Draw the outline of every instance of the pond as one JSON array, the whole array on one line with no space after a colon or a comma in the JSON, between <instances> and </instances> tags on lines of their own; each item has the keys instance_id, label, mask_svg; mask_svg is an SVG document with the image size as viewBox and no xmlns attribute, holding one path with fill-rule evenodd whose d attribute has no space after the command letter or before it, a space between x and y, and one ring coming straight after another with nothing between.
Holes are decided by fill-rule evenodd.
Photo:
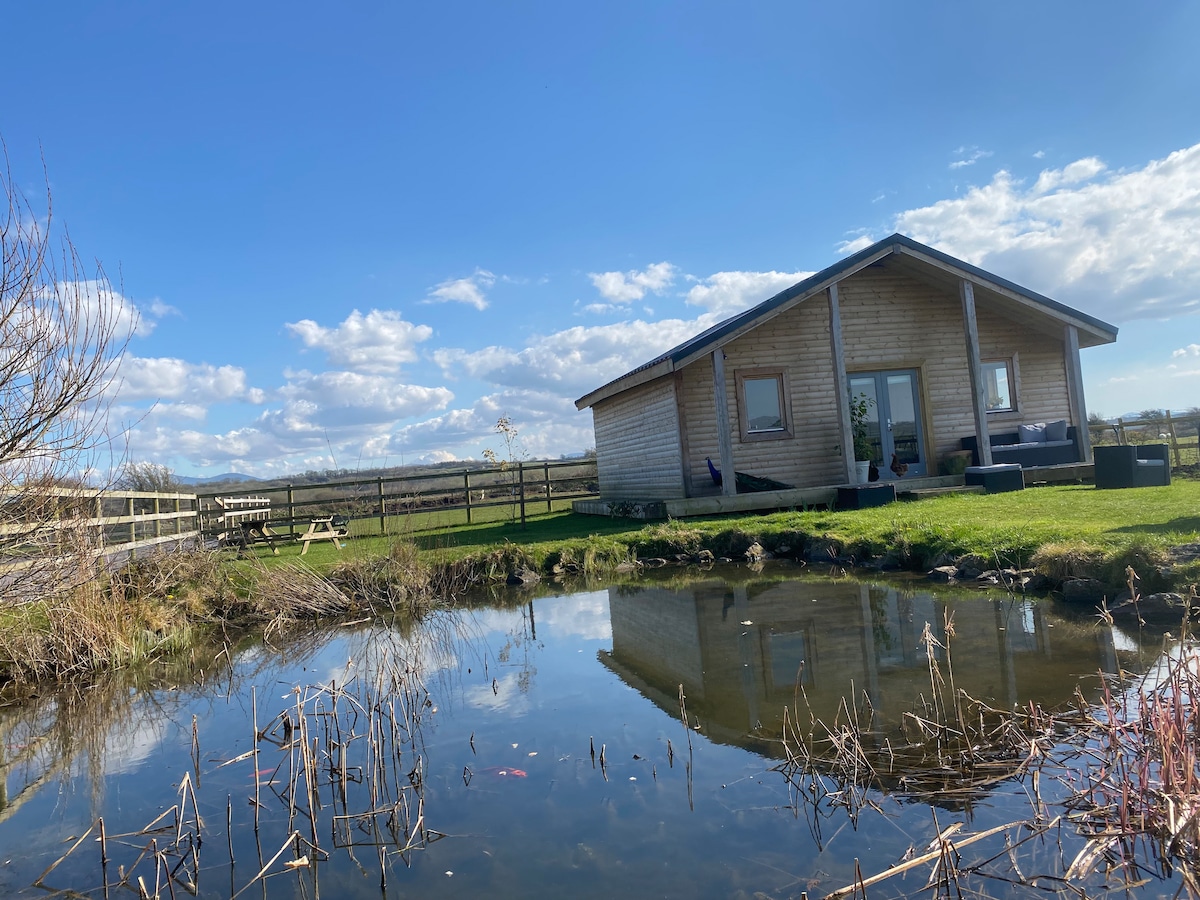
<instances>
[{"instance_id":1,"label":"pond","mask_svg":"<svg viewBox=\"0 0 1200 900\"><path fill-rule=\"evenodd\" d=\"M818 897L938 848L938 833L958 836L940 877L947 881L986 857L1003 857L974 871L972 889L995 897L1028 892L1015 876L1059 878L1087 844L1066 812L1084 766L1047 768L1054 754L1087 760L1087 747L1069 722L1103 697L1108 675L1146 673L1161 657L1163 636L1111 627L1050 602L1006 595L932 593L926 584L868 584L767 567L690 580L671 575L571 594L512 595L433 615L419 626L348 622L201 652L136 680L125 674L0 709L0 894L35 896L64 888L94 896L142 890L149 896L392 897L563 896ZM868 897L920 894L939 854L931 861L865 889ZM1136 874L1147 897L1173 892L1179 884L1151 863ZM1097 867L1074 881L1087 890L1123 881Z\"/></svg>"}]
</instances>

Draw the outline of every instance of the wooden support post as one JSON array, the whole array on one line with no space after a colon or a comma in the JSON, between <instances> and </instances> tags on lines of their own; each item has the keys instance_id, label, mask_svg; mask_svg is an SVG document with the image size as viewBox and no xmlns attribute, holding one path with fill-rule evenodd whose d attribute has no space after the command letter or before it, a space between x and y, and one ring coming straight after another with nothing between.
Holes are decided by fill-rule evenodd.
<instances>
[{"instance_id":1,"label":"wooden support post","mask_svg":"<svg viewBox=\"0 0 1200 900\"><path fill-rule=\"evenodd\" d=\"M736 477L734 465L732 440L724 362L724 353L722 347L717 347L711 354L713 371L715 412L722 481L722 495L733 497L736 493Z\"/></svg>"},{"instance_id":2,"label":"wooden support post","mask_svg":"<svg viewBox=\"0 0 1200 900\"><path fill-rule=\"evenodd\" d=\"M289 483L286 488L287 506L287 515L289 522L289 532L294 535L296 533L295 520L294 495L293 485Z\"/></svg>"},{"instance_id":3,"label":"wooden support post","mask_svg":"<svg viewBox=\"0 0 1200 900\"><path fill-rule=\"evenodd\" d=\"M1088 424L1079 351L1078 329L1073 325L1065 325L1064 330L1064 355L1066 365L1068 396L1071 419L1076 426L1081 462L1090 464L1093 460L1090 433Z\"/></svg>"},{"instance_id":4,"label":"wooden support post","mask_svg":"<svg viewBox=\"0 0 1200 900\"><path fill-rule=\"evenodd\" d=\"M156 538L161 537L161 520L159 516L161 512L160 505L160 498L156 496L153 502L153 507L155 516L154 527L154 535Z\"/></svg>"},{"instance_id":5,"label":"wooden support post","mask_svg":"<svg viewBox=\"0 0 1200 900\"><path fill-rule=\"evenodd\" d=\"M136 523L133 518L135 505L134 498L130 497L126 501L126 513L129 518L129 542L133 545L137 540L137 534ZM131 546L129 552L130 561L136 558L136 549Z\"/></svg>"},{"instance_id":6,"label":"wooden support post","mask_svg":"<svg viewBox=\"0 0 1200 900\"><path fill-rule=\"evenodd\" d=\"M968 367L979 461L980 465L988 466L992 464L991 444L987 421L985 386L983 382L973 287L970 281L963 279L960 284Z\"/></svg>"},{"instance_id":7,"label":"wooden support post","mask_svg":"<svg viewBox=\"0 0 1200 900\"><path fill-rule=\"evenodd\" d=\"M467 524L472 524L472 505L471 494L470 471L468 470L463 472L464 480L464 488L466 500L466 520Z\"/></svg>"},{"instance_id":8,"label":"wooden support post","mask_svg":"<svg viewBox=\"0 0 1200 900\"><path fill-rule=\"evenodd\" d=\"M551 483L548 463L543 463L543 472L547 503L547 513L552 512L552 496Z\"/></svg>"},{"instance_id":9,"label":"wooden support post","mask_svg":"<svg viewBox=\"0 0 1200 900\"><path fill-rule=\"evenodd\" d=\"M1176 434L1175 423L1171 416L1169 408L1166 412L1167 432L1169 442L1174 454L1175 462L1175 466L1178 467L1182 465L1181 453Z\"/></svg>"},{"instance_id":10,"label":"wooden support post","mask_svg":"<svg viewBox=\"0 0 1200 900\"><path fill-rule=\"evenodd\" d=\"M387 534L386 511L386 503L383 478L379 476L377 485L378 489L378 498L380 515L379 516L381 536Z\"/></svg>"},{"instance_id":11,"label":"wooden support post","mask_svg":"<svg viewBox=\"0 0 1200 900\"><path fill-rule=\"evenodd\" d=\"M520 507L520 516L521 528L524 529L526 525L526 509L525 486L525 479L524 466L523 462L519 461L518 466L519 499Z\"/></svg>"},{"instance_id":12,"label":"wooden support post","mask_svg":"<svg viewBox=\"0 0 1200 900\"><path fill-rule=\"evenodd\" d=\"M840 446L844 464L844 476L847 483L852 484L856 481L854 442L849 411L849 383L846 366L840 314L840 305L837 285L832 283L827 290L830 321L830 346L840 439Z\"/></svg>"}]
</instances>

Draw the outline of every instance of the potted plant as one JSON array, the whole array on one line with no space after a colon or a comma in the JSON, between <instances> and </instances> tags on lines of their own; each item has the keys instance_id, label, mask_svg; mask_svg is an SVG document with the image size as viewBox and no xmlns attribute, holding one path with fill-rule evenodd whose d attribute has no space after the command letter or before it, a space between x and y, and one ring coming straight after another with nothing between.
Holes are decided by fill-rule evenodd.
<instances>
[{"instance_id":1,"label":"potted plant","mask_svg":"<svg viewBox=\"0 0 1200 900\"><path fill-rule=\"evenodd\" d=\"M856 467L857 483L864 484L869 481L869 471L873 449L867 425L869 411L875 400L861 392L857 395L850 395L849 402L850 418Z\"/></svg>"}]
</instances>

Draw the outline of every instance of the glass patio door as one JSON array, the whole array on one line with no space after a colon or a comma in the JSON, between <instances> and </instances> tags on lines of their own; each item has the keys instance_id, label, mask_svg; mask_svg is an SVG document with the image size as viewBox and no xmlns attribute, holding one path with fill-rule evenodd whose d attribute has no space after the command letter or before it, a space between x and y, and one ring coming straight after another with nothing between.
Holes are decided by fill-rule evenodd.
<instances>
[{"instance_id":1,"label":"glass patio door","mask_svg":"<svg viewBox=\"0 0 1200 900\"><path fill-rule=\"evenodd\" d=\"M917 374L916 370L896 370L852 374L849 379L851 396L865 395L870 399L867 420L868 435L873 447L872 460L878 468L881 480L894 479L898 477L891 468L894 455L897 462L908 466L903 476L924 475L927 471Z\"/></svg>"}]
</instances>

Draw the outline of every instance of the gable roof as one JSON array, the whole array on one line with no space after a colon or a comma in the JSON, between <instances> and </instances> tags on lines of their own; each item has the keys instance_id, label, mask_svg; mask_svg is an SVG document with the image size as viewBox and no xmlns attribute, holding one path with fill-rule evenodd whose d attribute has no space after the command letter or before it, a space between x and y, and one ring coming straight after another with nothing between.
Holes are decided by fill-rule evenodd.
<instances>
[{"instance_id":1,"label":"gable roof","mask_svg":"<svg viewBox=\"0 0 1200 900\"><path fill-rule=\"evenodd\" d=\"M682 368L691 362L846 278L889 257L895 259L898 267L915 276L951 285L965 279L976 287L976 302L1005 304L1023 317L1047 319L1077 326L1080 348L1116 341L1116 327L900 234L896 233L820 271L757 305L719 323L577 400L575 406L582 410L604 399Z\"/></svg>"}]
</instances>

